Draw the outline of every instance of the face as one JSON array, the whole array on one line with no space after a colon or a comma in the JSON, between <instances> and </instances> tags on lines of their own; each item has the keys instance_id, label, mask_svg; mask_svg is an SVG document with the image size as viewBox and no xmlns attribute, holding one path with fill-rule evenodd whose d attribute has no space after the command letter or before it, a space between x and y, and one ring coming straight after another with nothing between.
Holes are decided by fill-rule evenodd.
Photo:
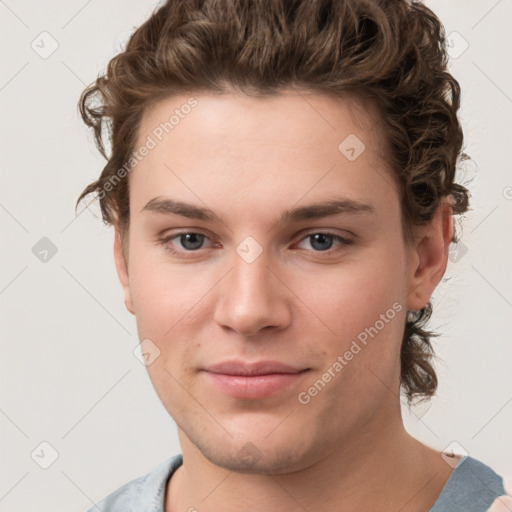
<instances>
[{"instance_id":1,"label":"face","mask_svg":"<svg viewBox=\"0 0 512 512\"><path fill-rule=\"evenodd\" d=\"M158 396L184 436L212 463L241 472L284 472L304 468L341 447L353 446L392 424L399 415L399 353L407 309L421 309L432 291L418 286L422 276L411 271L421 261L417 251L406 246L402 237L399 196L376 127L377 113L358 104L313 93L285 92L268 98L252 98L238 94L178 96L166 99L146 111L140 128L138 148L146 144L151 149L130 173L130 219L127 266L122 256L118 231L115 244L116 263L128 308L136 317L140 340L144 340L152 361L146 366ZM266 376L233 376L244 364ZM224 362L235 362L235 368L212 368ZM288 369L274 367L278 362Z\"/></svg>"}]
</instances>

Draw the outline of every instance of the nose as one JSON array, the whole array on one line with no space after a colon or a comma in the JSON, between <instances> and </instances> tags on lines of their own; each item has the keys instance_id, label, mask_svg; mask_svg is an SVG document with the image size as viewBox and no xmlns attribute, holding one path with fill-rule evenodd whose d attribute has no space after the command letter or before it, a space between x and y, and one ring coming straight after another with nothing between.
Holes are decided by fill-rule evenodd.
<instances>
[{"instance_id":1,"label":"nose","mask_svg":"<svg viewBox=\"0 0 512 512\"><path fill-rule=\"evenodd\" d=\"M282 283L286 281L285 276L278 276L279 272L270 268L268 260L263 254L253 262L249 263L235 253L233 260L233 266L219 288L214 318L218 325L225 328L229 328L244 336L254 336L264 329L272 327L279 329L285 328L290 323L292 315L291 311L290 290Z\"/></svg>"}]
</instances>

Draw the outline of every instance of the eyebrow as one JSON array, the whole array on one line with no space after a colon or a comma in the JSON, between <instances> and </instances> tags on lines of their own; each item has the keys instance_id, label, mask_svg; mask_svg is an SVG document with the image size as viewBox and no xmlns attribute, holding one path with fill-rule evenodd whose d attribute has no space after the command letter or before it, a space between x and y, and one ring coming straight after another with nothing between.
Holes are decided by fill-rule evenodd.
<instances>
[{"instance_id":1,"label":"eyebrow","mask_svg":"<svg viewBox=\"0 0 512 512\"><path fill-rule=\"evenodd\" d=\"M359 215L363 214L375 215L375 209L372 205L346 198L339 198L341 199L329 200L305 206L295 208L282 213L278 223L282 224L289 223L296 223L301 221L317 219L329 216L343 214ZM169 198L164 198L154 197L142 208L141 212L148 211L163 214L173 214L204 221L210 221L221 220L214 212L209 209L178 201L173 200Z\"/></svg>"}]
</instances>

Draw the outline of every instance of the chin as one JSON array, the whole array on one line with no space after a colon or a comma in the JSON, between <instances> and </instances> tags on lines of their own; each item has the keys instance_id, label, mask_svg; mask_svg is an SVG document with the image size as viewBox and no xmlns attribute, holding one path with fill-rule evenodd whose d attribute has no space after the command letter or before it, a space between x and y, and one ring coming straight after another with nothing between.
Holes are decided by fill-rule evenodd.
<instances>
[{"instance_id":1,"label":"chin","mask_svg":"<svg viewBox=\"0 0 512 512\"><path fill-rule=\"evenodd\" d=\"M248 474L286 474L306 468L312 463L317 451L313 445L307 446L303 436L292 435L284 429L279 433L273 432L269 435L270 429L264 431L247 428L233 433L233 437L225 434L220 437L212 436L210 432L201 432L195 429L187 430L187 438L212 464L234 472Z\"/></svg>"},{"instance_id":2,"label":"chin","mask_svg":"<svg viewBox=\"0 0 512 512\"><path fill-rule=\"evenodd\" d=\"M287 451L264 448L262 452L254 443L248 442L241 448L234 451L222 450L221 447L207 447L206 450L201 450L203 454L209 461L218 466L237 473L261 475L278 474L283 474L290 473L299 469L302 461L301 453L292 448Z\"/></svg>"}]
</instances>

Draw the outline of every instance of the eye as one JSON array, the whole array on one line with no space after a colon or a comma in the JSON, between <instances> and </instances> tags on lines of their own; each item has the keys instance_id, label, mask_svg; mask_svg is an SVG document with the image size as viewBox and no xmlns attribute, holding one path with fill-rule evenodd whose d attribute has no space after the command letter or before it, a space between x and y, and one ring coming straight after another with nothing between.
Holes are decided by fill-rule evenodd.
<instances>
[{"instance_id":1,"label":"eye","mask_svg":"<svg viewBox=\"0 0 512 512\"><path fill-rule=\"evenodd\" d=\"M180 234L175 238L179 238L179 241L186 250L196 250L201 248L203 241L204 243L205 236L201 234L197 233L186 233L184 234Z\"/></svg>"},{"instance_id":2,"label":"eye","mask_svg":"<svg viewBox=\"0 0 512 512\"><path fill-rule=\"evenodd\" d=\"M173 254L185 257L194 257L193 253L205 248L204 243L206 240L211 241L209 237L204 234L196 232L183 232L161 239L158 243L163 246L165 250ZM315 253L324 253L327 255L340 251L345 246L352 244L352 240L350 240L333 233L323 232L315 232L307 235L298 243L298 247L303 249L305 248L299 246L309 240L310 245ZM338 242L338 248L332 249L334 242Z\"/></svg>"},{"instance_id":3,"label":"eye","mask_svg":"<svg viewBox=\"0 0 512 512\"><path fill-rule=\"evenodd\" d=\"M311 246L314 250L314 252L325 252L328 254L338 251L336 249L330 250L333 245L334 241L338 241L341 246L344 246L352 244L352 241L344 238L338 235L333 233L321 232L311 233L307 235L302 239L300 243L309 240Z\"/></svg>"},{"instance_id":4,"label":"eye","mask_svg":"<svg viewBox=\"0 0 512 512\"><path fill-rule=\"evenodd\" d=\"M210 240L207 236L203 234L194 232L185 232L166 237L158 242L168 251L173 254L179 254L183 255L186 253L196 252L204 247L203 246L205 239Z\"/></svg>"}]
</instances>

